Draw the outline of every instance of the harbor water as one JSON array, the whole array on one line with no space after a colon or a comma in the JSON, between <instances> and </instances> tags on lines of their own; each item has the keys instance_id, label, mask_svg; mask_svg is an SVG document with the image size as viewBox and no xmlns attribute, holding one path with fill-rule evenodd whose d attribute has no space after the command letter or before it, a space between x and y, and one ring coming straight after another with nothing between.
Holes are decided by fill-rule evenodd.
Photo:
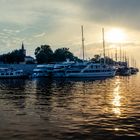
<instances>
[{"instance_id":1,"label":"harbor water","mask_svg":"<svg viewBox=\"0 0 140 140\"><path fill-rule=\"evenodd\" d=\"M0 140L8 140L6 139L15 140L57 140L61 139L64 140L68 139L72 140L76 139L77 140L96 140L100 140L105 139L109 140L120 139L140 139L140 75L139 74L126 77L117 76L113 78L103 79L43 79L35 79L21 80L23 79L15 80L1 79L0 82Z\"/></svg>"}]
</instances>

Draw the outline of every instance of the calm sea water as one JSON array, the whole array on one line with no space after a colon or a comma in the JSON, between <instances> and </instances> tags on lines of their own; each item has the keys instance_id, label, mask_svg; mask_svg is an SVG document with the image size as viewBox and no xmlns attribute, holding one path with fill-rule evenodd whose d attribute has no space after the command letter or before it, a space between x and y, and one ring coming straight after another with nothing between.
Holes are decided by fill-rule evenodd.
<instances>
[{"instance_id":1,"label":"calm sea water","mask_svg":"<svg viewBox=\"0 0 140 140\"><path fill-rule=\"evenodd\" d=\"M22 80L0 80L0 140L4 140L8 139L13 140L17 139L24 140L36 140L71 139L71 140L75 139L80 140L85 139L89 140L104 139L111 140L123 138L130 139L140 139L140 74L128 77L117 77L109 79L102 80L86 79L44 79Z\"/></svg>"}]
</instances>

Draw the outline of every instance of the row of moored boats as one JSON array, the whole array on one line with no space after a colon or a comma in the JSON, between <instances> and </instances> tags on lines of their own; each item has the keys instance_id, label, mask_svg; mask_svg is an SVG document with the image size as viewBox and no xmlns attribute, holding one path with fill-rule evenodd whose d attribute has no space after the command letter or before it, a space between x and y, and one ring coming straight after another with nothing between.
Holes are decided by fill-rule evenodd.
<instances>
[{"instance_id":1,"label":"row of moored boats","mask_svg":"<svg viewBox=\"0 0 140 140\"><path fill-rule=\"evenodd\" d=\"M97 64L89 62L77 63L73 63L71 62L67 63L63 62L65 63L54 64L40 65L38 65L33 71L32 77L64 77L68 77L72 78L77 77L75 78L80 78L101 77L111 77L115 76L116 70L114 67L105 65Z\"/></svg>"},{"instance_id":2,"label":"row of moored boats","mask_svg":"<svg viewBox=\"0 0 140 140\"><path fill-rule=\"evenodd\" d=\"M89 62L81 62L83 63L75 62L62 62L64 63L48 64L43 64L37 65L35 69L34 68L31 74L32 75L28 75L22 70L16 70L12 68L0 68L0 78L25 78L29 77L34 78L47 77L51 77L51 78L55 77L72 78L92 78L109 77L113 77L116 75L128 76L134 74L135 74L139 71L138 68L123 66L115 66L104 64Z\"/></svg>"},{"instance_id":3,"label":"row of moored boats","mask_svg":"<svg viewBox=\"0 0 140 140\"><path fill-rule=\"evenodd\" d=\"M64 63L51 64L41 65L37 65L37 66L33 71L32 77L34 78L41 77L58 77L75 78L90 78L107 77L113 77L116 75L128 76L134 74L135 74L139 71L138 68L123 66L115 66L104 64L89 62L76 63L74 62L62 62Z\"/></svg>"}]
</instances>

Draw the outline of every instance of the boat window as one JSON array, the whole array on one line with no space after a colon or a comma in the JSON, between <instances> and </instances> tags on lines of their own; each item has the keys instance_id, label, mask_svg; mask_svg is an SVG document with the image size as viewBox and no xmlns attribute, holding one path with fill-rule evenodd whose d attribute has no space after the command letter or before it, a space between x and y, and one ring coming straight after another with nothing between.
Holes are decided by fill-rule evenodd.
<instances>
[{"instance_id":1,"label":"boat window","mask_svg":"<svg viewBox=\"0 0 140 140\"><path fill-rule=\"evenodd\" d=\"M99 70L85 70L84 73L90 73L101 72Z\"/></svg>"},{"instance_id":2,"label":"boat window","mask_svg":"<svg viewBox=\"0 0 140 140\"><path fill-rule=\"evenodd\" d=\"M41 71L39 71L39 73L44 73Z\"/></svg>"},{"instance_id":3,"label":"boat window","mask_svg":"<svg viewBox=\"0 0 140 140\"><path fill-rule=\"evenodd\" d=\"M84 73L88 73L89 71L90 70L85 70Z\"/></svg>"},{"instance_id":4,"label":"boat window","mask_svg":"<svg viewBox=\"0 0 140 140\"><path fill-rule=\"evenodd\" d=\"M94 68L92 64L91 67L92 70Z\"/></svg>"},{"instance_id":5,"label":"boat window","mask_svg":"<svg viewBox=\"0 0 140 140\"><path fill-rule=\"evenodd\" d=\"M67 71L67 73L79 73L81 71L76 70L78 71L74 70L76 71Z\"/></svg>"}]
</instances>

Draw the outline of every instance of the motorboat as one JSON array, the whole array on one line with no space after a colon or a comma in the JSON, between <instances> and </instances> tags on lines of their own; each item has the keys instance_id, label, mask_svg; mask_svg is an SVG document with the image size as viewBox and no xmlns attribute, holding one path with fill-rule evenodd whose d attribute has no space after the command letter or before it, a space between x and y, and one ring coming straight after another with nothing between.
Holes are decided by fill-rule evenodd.
<instances>
[{"instance_id":1,"label":"motorboat","mask_svg":"<svg viewBox=\"0 0 140 140\"><path fill-rule=\"evenodd\" d=\"M68 61L64 62L55 64L52 72L52 77L66 77L65 72L74 62L72 61Z\"/></svg>"},{"instance_id":2,"label":"motorboat","mask_svg":"<svg viewBox=\"0 0 140 140\"><path fill-rule=\"evenodd\" d=\"M130 76L131 74L131 68L130 68L126 66L122 66L121 68L120 66L117 70L117 74L121 76Z\"/></svg>"},{"instance_id":3,"label":"motorboat","mask_svg":"<svg viewBox=\"0 0 140 140\"><path fill-rule=\"evenodd\" d=\"M102 77L111 77L115 76L116 71L115 67L104 64L96 63L88 63L86 64L79 64L79 65L77 64L72 66L65 71L65 76L68 77L75 77L84 78L82 77L87 78Z\"/></svg>"},{"instance_id":4,"label":"motorboat","mask_svg":"<svg viewBox=\"0 0 140 140\"><path fill-rule=\"evenodd\" d=\"M54 66L54 64L39 64L41 65L37 65L35 69L33 69L32 79L33 78L46 77L50 77L52 73Z\"/></svg>"},{"instance_id":5,"label":"motorboat","mask_svg":"<svg viewBox=\"0 0 140 140\"><path fill-rule=\"evenodd\" d=\"M28 76L26 75L25 74L23 71L24 70L18 70L11 68L0 68L0 78L25 78Z\"/></svg>"}]
</instances>

